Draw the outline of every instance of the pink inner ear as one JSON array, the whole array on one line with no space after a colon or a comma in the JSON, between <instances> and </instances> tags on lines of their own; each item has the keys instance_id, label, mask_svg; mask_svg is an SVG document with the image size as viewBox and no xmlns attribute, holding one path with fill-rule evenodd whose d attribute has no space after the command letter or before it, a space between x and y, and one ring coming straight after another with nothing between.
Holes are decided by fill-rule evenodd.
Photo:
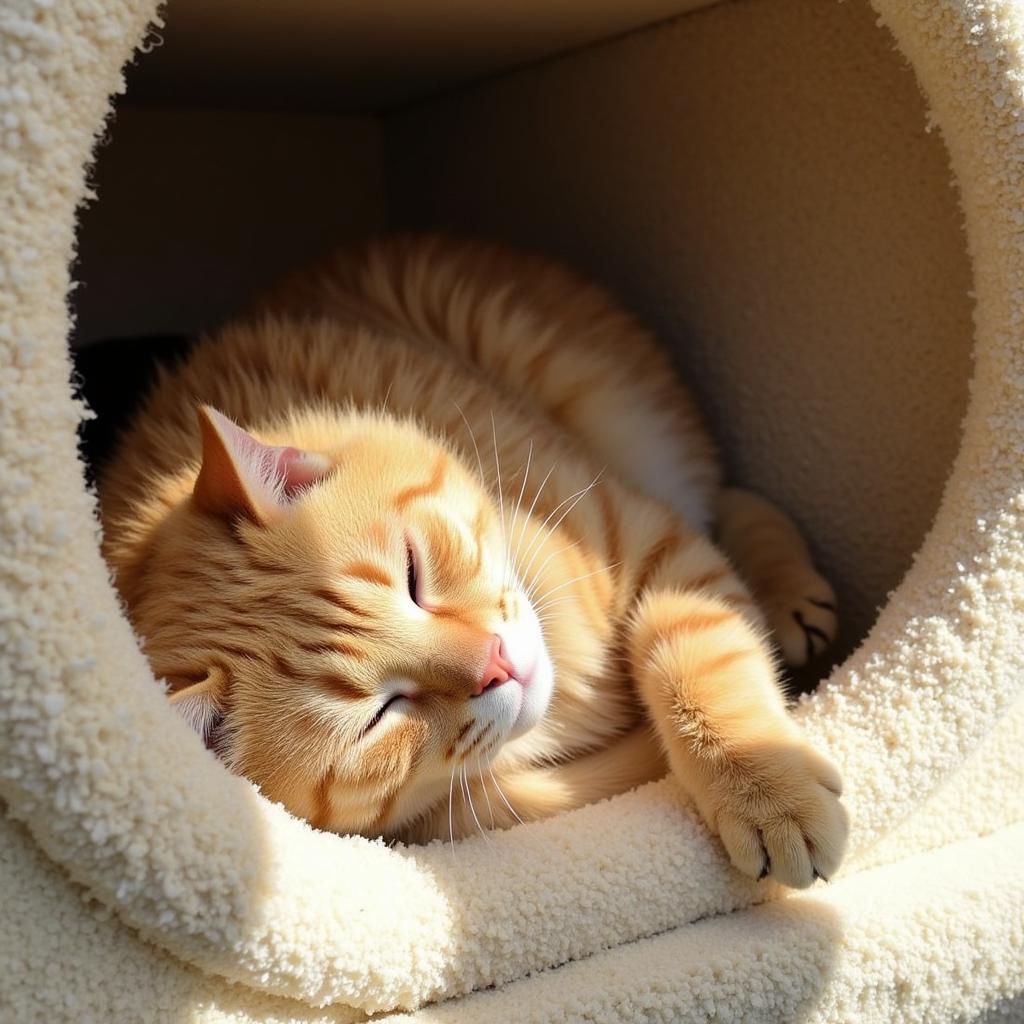
<instances>
[{"instance_id":1,"label":"pink inner ear","mask_svg":"<svg viewBox=\"0 0 1024 1024\"><path fill-rule=\"evenodd\" d=\"M274 476L282 482L284 493L290 497L297 491L320 480L330 468L325 457L290 447L266 448L272 461Z\"/></svg>"},{"instance_id":2,"label":"pink inner ear","mask_svg":"<svg viewBox=\"0 0 1024 1024\"><path fill-rule=\"evenodd\" d=\"M330 468L326 458L291 446L270 446L262 443L232 421L211 408L209 412L222 436L236 455L236 460L253 468L258 467L260 476L267 482L281 488L285 495L291 496L298 490L321 479Z\"/></svg>"},{"instance_id":3,"label":"pink inner ear","mask_svg":"<svg viewBox=\"0 0 1024 1024\"><path fill-rule=\"evenodd\" d=\"M203 435L203 463L195 492L208 510L229 513L247 511L258 519L271 517L302 489L324 478L332 469L332 463L323 455L290 446L273 446L264 444L215 409L205 406L198 409Z\"/></svg>"}]
</instances>

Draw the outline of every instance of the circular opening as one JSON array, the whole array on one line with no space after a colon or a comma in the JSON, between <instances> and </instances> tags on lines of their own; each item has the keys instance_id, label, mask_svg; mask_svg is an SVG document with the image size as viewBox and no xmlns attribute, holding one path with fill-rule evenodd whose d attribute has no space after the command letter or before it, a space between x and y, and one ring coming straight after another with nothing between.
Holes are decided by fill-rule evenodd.
<instances>
[{"instance_id":1,"label":"circular opening","mask_svg":"<svg viewBox=\"0 0 1024 1024\"><path fill-rule=\"evenodd\" d=\"M712 8L679 22L404 109L332 116L133 105L131 92L96 171L101 199L82 220L78 341L193 331L218 321L253 287L327 246L384 225L442 225L541 245L604 280L655 324L704 398L735 476L779 498L800 521L845 598L847 645L853 644L908 562L934 509L953 450L966 390L969 337L967 267L941 146L926 135L924 111L911 79L865 5L822 6L814 0L751 1ZM397 943L388 987L364 963L310 977L289 943L329 935L348 950L350 880L374 857L392 884L374 908L405 921L437 861L427 849L410 855L311 832L220 771L234 786L210 794L200 823L139 819L139 830L186 851L205 827L230 854L213 865L224 892L189 874L168 878L159 900L189 909L165 928L165 907L121 884L128 874L132 851L109 845L78 870L106 875L97 888L181 957L258 987L314 1000L404 1000L407 971L419 979L414 998L438 995L422 978L437 963L458 964L440 985L490 984L579 955L573 937L547 931L518 962L480 952L494 914L490 887L461 898L483 871L457 880L450 935L435 937L436 962ZM590 950L707 914L706 905L680 907L671 886L651 885L652 897L673 900L661 918L646 906L613 906L588 940ZM591 808L546 828L551 857L526 865L551 889L564 825L577 836L602 808ZM630 829L600 837L602 872L638 867ZM140 764L139 785L176 785L162 758ZM212 780L215 763L181 758L185 782ZM651 880L669 877L667 842L652 850ZM540 897L585 900L575 878ZM519 829L493 845L505 858L523 838ZM556 914L537 925L564 932Z\"/></svg>"},{"instance_id":2,"label":"circular opening","mask_svg":"<svg viewBox=\"0 0 1024 1024\"><path fill-rule=\"evenodd\" d=\"M857 645L912 558L938 504L966 401L971 335L968 265L941 141L930 134L916 83L864 3L824 6L807 0L749 1L718 6L542 64L396 106L346 97L343 111L258 109L268 94L250 91L244 110L230 80L181 81L194 106L166 106L168 93L143 80L123 101L94 173L100 199L81 220L76 346L107 338L136 339L116 357L120 367L138 353L143 376L157 346L140 339L194 334L215 325L276 276L339 244L388 227L445 228L529 245L553 253L605 283L658 331L711 418L731 478L774 499L799 523L839 595L843 626L832 665ZM809 689L830 666L819 661L796 682Z\"/></svg>"}]
</instances>

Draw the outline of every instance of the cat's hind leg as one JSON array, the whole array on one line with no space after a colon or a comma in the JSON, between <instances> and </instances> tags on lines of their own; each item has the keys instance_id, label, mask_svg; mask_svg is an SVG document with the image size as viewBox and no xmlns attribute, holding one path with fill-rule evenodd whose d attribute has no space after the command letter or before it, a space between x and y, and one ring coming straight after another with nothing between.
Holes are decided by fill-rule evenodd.
<instances>
[{"instance_id":1,"label":"cat's hind leg","mask_svg":"<svg viewBox=\"0 0 1024 1024\"><path fill-rule=\"evenodd\" d=\"M836 638L838 625L836 596L831 586L815 568L806 543L793 522L776 506L757 494L736 488L726 488L719 492L715 507L715 539L752 590L758 605L763 612L786 664L795 667L803 666L825 651Z\"/></svg>"}]
</instances>

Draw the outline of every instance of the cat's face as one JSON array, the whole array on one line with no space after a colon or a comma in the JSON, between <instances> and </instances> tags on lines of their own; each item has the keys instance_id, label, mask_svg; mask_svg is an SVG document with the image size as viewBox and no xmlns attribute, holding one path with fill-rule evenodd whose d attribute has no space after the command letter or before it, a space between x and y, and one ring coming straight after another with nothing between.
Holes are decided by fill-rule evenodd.
<instances>
[{"instance_id":1,"label":"cat's face","mask_svg":"<svg viewBox=\"0 0 1024 1024\"><path fill-rule=\"evenodd\" d=\"M147 596L138 613L154 668L179 688L172 700L233 769L258 783L266 795L319 826L343 831L386 832L413 819L450 790L454 775L483 771L503 745L540 721L553 691L553 670L536 614L509 565L509 548L500 509L454 455L410 425L370 419L334 450L325 436L315 453L263 446L222 418L207 413L203 465L194 495L164 532L149 571L174 574L175 586L192 586L169 606L198 609L187 628L171 610L154 622L160 602Z\"/></svg>"}]
</instances>

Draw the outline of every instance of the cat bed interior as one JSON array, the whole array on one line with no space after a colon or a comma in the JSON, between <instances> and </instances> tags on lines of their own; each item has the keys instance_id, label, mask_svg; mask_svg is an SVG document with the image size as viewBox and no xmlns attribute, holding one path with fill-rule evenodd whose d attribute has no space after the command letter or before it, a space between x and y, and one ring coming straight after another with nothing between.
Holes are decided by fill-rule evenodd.
<instances>
[{"instance_id":1,"label":"cat bed interior","mask_svg":"<svg viewBox=\"0 0 1024 1024\"><path fill-rule=\"evenodd\" d=\"M1021 785L1024 552L1024 352L1021 345L1024 14L1008 0L738 0L734 2L531 0L507 15L464 0L273 4L174 0L158 34L143 0L17 0L0 11L0 197L0 799L0 957L11 1020L344 1021L409 1010L418 1019L956 1020L1023 1013L1024 797ZM607 284L659 331L707 409L733 479L773 497L801 524L840 595L845 635L828 678L795 710L812 739L843 766L853 827L848 864L833 884L796 896L739 878L694 816L680 810L667 781L565 816L450 847L404 849L312 831L224 770L167 707L108 583L75 436L82 411L69 382L68 348L105 338L192 333L215 324L273 276L348 239L387 228L444 228L546 249Z\"/></svg>"}]
</instances>

